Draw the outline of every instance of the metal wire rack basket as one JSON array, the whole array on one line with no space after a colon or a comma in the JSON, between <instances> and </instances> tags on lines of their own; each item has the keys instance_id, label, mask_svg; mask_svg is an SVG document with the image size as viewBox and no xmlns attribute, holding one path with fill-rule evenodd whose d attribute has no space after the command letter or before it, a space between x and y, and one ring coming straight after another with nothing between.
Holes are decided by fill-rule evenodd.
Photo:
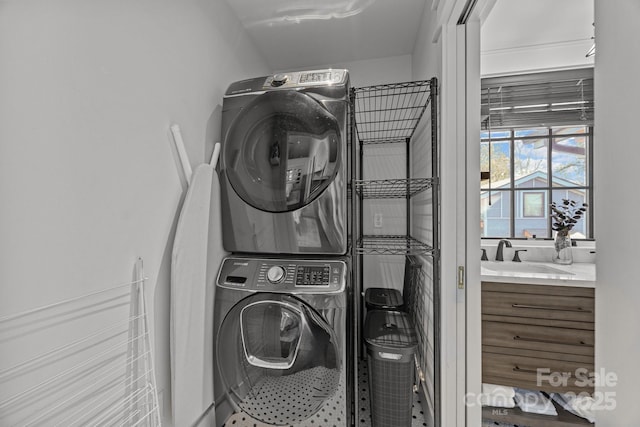
<instances>
[{"instance_id":1,"label":"metal wire rack basket","mask_svg":"<svg viewBox=\"0 0 640 427\"><path fill-rule=\"evenodd\" d=\"M355 124L358 140L363 144L375 144L403 142L411 138L431 99L431 80L422 80L410 82L379 85L355 88Z\"/></svg>"},{"instance_id":2,"label":"metal wire rack basket","mask_svg":"<svg viewBox=\"0 0 640 427\"><path fill-rule=\"evenodd\" d=\"M381 199L404 198L411 197L432 187L433 182L433 178L419 178L415 179L391 179L369 180L355 180L355 185L356 191L366 199L370 198Z\"/></svg>"},{"instance_id":3,"label":"metal wire rack basket","mask_svg":"<svg viewBox=\"0 0 640 427\"><path fill-rule=\"evenodd\" d=\"M433 248L429 245L418 240L410 236L402 235L364 235L358 242L356 250L360 253L365 254L390 255L408 255L429 254L433 252Z\"/></svg>"}]
</instances>

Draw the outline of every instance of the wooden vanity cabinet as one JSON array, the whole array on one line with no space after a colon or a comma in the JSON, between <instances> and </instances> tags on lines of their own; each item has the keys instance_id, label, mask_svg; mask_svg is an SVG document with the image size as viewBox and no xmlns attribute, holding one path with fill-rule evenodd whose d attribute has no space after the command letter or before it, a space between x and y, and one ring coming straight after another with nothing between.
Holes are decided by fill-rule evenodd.
<instances>
[{"instance_id":1,"label":"wooden vanity cabinet","mask_svg":"<svg viewBox=\"0 0 640 427\"><path fill-rule=\"evenodd\" d=\"M499 384L549 392L593 393L595 304L593 288L489 282L482 282L482 378L485 383ZM554 417L524 413L517 408L506 410L483 407L483 418L508 423L536 426L561 426L594 425L585 420L563 411L556 405L559 415ZM540 382L538 370L542 370Z\"/></svg>"}]
</instances>

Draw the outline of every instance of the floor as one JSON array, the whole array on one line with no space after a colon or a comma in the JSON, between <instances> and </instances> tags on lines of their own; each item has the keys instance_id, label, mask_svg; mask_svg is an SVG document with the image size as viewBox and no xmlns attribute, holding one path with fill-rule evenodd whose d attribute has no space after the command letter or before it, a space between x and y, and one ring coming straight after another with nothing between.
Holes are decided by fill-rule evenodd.
<instances>
[{"instance_id":1,"label":"floor","mask_svg":"<svg viewBox=\"0 0 640 427\"><path fill-rule=\"evenodd\" d=\"M334 410L340 405L336 404L343 399L342 395L336 397L326 405L312 417L302 423L295 424L295 427L344 427L346 426L344 413ZM358 375L360 391L360 399L358 406L358 412L357 427L372 427L370 408L369 387L369 383L366 362L360 363ZM256 420L244 413L235 413L227 422L224 427L271 427L273 424L266 424ZM422 403L419 393L413 392L412 419L412 423L411 427L429 427L426 421Z\"/></svg>"},{"instance_id":2,"label":"floor","mask_svg":"<svg viewBox=\"0 0 640 427\"><path fill-rule=\"evenodd\" d=\"M272 408L276 403L280 409L280 414L270 414L264 413L265 417L263 419L267 421L272 419L275 421L269 424L256 420L243 412L239 412L231 416L223 427L271 427L275 425L279 426L294 427L343 427L347 425L346 422L347 417L343 405L346 398L343 392L338 392L319 410L311 417L302 422L290 425L285 424L289 414L306 410L301 405L296 395L302 393L310 393L313 391L304 389L304 387L293 387L289 385L279 390L278 386L272 387L273 391L270 395L267 407ZM260 408L251 408L260 412Z\"/></svg>"}]
</instances>

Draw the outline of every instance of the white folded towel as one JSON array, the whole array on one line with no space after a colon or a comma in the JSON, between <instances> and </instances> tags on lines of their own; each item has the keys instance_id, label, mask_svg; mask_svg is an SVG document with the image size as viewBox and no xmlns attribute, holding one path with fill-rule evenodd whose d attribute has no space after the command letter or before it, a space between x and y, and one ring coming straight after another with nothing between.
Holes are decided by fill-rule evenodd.
<instances>
[{"instance_id":1,"label":"white folded towel","mask_svg":"<svg viewBox=\"0 0 640 427\"><path fill-rule=\"evenodd\" d=\"M503 395L490 395L482 394L480 402L482 406L488 406L502 408L511 408L515 407L515 400L511 397L507 397Z\"/></svg>"},{"instance_id":2,"label":"white folded towel","mask_svg":"<svg viewBox=\"0 0 640 427\"><path fill-rule=\"evenodd\" d=\"M592 406L595 401L591 396L580 395L576 395L572 393L567 393L563 394L559 393L552 393L551 395L552 399L561 405L567 411L572 413L575 415L585 419L592 423L595 423L595 415L592 409Z\"/></svg>"},{"instance_id":3,"label":"white folded towel","mask_svg":"<svg viewBox=\"0 0 640 427\"><path fill-rule=\"evenodd\" d=\"M512 398L515 396L515 391L514 387L484 383L482 385L482 391L483 395L492 396L502 396Z\"/></svg>"},{"instance_id":4,"label":"white folded towel","mask_svg":"<svg viewBox=\"0 0 640 427\"><path fill-rule=\"evenodd\" d=\"M514 399L522 411L532 413L547 415L557 415L557 411L551 401L539 391L535 391L516 388L515 391L515 395Z\"/></svg>"}]
</instances>

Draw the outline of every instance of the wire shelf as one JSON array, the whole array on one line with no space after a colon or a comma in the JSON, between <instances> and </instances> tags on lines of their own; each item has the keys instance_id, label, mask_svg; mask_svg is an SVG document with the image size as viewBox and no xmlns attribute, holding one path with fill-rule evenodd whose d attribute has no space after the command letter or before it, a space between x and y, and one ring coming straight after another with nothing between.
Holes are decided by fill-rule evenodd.
<instances>
[{"instance_id":1,"label":"wire shelf","mask_svg":"<svg viewBox=\"0 0 640 427\"><path fill-rule=\"evenodd\" d=\"M433 248L427 244L420 241L410 236L402 235L364 235L358 241L356 251L361 254L378 255L409 255L430 254L433 252Z\"/></svg>"},{"instance_id":2,"label":"wire shelf","mask_svg":"<svg viewBox=\"0 0 640 427\"><path fill-rule=\"evenodd\" d=\"M415 179L393 179L371 180L359 180L355 181L355 185L356 191L366 199L382 199L405 198L411 197L432 187L433 183L433 178L419 178Z\"/></svg>"},{"instance_id":3,"label":"wire shelf","mask_svg":"<svg viewBox=\"0 0 640 427\"><path fill-rule=\"evenodd\" d=\"M355 126L358 137L362 144L376 144L405 142L411 138L431 99L431 80L379 85L363 87L354 89L355 99Z\"/></svg>"}]
</instances>

